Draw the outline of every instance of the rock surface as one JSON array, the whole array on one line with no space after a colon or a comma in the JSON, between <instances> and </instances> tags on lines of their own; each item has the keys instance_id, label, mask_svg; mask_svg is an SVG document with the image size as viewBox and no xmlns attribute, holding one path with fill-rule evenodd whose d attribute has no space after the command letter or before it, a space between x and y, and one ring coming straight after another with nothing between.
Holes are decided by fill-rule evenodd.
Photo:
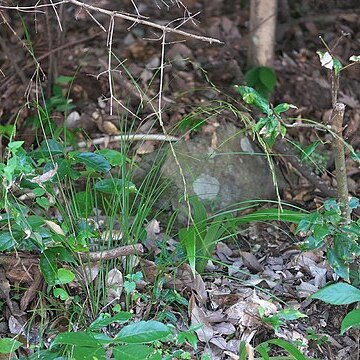
<instances>
[{"instance_id":1,"label":"rock surface","mask_svg":"<svg viewBox=\"0 0 360 360\"><path fill-rule=\"evenodd\" d=\"M263 199L273 199L277 196L268 162L262 151L233 124L229 123L218 126L216 130L216 146L212 145L214 141L214 134L199 134L187 141L183 140L174 145L175 152L185 175L189 195L196 195L202 200L210 210L215 211L246 200ZM170 151L162 169L163 178L172 182L175 195L171 196L173 206L176 207L184 192L183 183L178 167ZM278 171L276 175L280 191L285 183L283 178Z\"/></svg>"}]
</instances>

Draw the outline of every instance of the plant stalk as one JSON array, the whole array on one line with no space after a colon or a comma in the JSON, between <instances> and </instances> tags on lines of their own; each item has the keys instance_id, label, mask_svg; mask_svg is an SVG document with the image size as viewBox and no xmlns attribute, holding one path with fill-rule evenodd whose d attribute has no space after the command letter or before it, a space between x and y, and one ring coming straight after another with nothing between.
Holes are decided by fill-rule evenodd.
<instances>
[{"instance_id":1,"label":"plant stalk","mask_svg":"<svg viewBox=\"0 0 360 360\"><path fill-rule=\"evenodd\" d=\"M347 180L347 176L345 158L344 141L342 131L343 133L343 121L345 109L345 104L337 102L334 105L332 114L331 118L332 122L332 125L336 135L334 139L333 145L333 149L335 157L335 163L337 186L338 197L344 222L350 222L351 218L350 216L349 199L349 194Z\"/></svg>"}]
</instances>

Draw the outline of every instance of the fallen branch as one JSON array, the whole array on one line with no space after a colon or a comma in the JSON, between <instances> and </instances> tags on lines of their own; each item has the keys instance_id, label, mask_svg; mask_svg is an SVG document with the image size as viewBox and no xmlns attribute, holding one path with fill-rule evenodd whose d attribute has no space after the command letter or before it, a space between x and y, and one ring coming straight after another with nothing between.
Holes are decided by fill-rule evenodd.
<instances>
[{"instance_id":1,"label":"fallen branch","mask_svg":"<svg viewBox=\"0 0 360 360\"><path fill-rule=\"evenodd\" d=\"M126 135L108 136L87 141L83 141L78 143L78 147L81 148L87 147L93 145L98 145L106 143L121 141L158 141L171 142L178 141L179 138L172 136L160 134L130 134Z\"/></svg>"},{"instance_id":2,"label":"fallen branch","mask_svg":"<svg viewBox=\"0 0 360 360\"><path fill-rule=\"evenodd\" d=\"M106 250L95 252L84 253L80 254L81 259L84 260L89 260L92 262L96 262L102 260L116 259L122 256L126 256L135 255L139 253L143 253L144 250L142 244L136 244L132 245L127 245L120 247L108 250Z\"/></svg>"},{"instance_id":3,"label":"fallen branch","mask_svg":"<svg viewBox=\"0 0 360 360\"><path fill-rule=\"evenodd\" d=\"M81 253L80 256L82 260L89 260L92 262L103 260L113 259L118 258L122 256L128 256L143 253L144 251L142 244L136 244L132 245L127 245L112 249L100 251L85 253ZM33 256L25 255L20 255L17 257L12 253L8 254L0 254L0 265L5 265L3 266L9 267L26 266L26 267L39 264L39 260L40 254L32 255Z\"/></svg>"}]
</instances>

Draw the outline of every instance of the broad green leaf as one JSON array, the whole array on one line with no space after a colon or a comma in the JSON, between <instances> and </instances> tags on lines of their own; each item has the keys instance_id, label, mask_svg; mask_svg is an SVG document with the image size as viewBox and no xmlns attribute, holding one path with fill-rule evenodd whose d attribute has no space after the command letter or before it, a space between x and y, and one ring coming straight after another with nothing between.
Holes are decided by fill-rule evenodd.
<instances>
[{"instance_id":1,"label":"broad green leaf","mask_svg":"<svg viewBox=\"0 0 360 360\"><path fill-rule=\"evenodd\" d=\"M49 158L50 155L55 156L64 154L64 146L60 143L53 139L43 140L39 148L30 153L32 157L36 159L40 159L45 158L43 159Z\"/></svg>"},{"instance_id":2,"label":"broad green leaf","mask_svg":"<svg viewBox=\"0 0 360 360\"><path fill-rule=\"evenodd\" d=\"M352 210L357 208L358 206L359 208L359 199L355 197L351 197L349 203L350 210L351 208Z\"/></svg>"},{"instance_id":3,"label":"broad green leaf","mask_svg":"<svg viewBox=\"0 0 360 360\"><path fill-rule=\"evenodd\" d=\"M62 300L63 301L67 300L69 297L69 295L66 290L65 290L61 288L54 288L53 290L53 294L55 298L58 298Z\"/></svg>"},{"instance_id":4,"label":"broad green leaf","mask_svg":"<svg viewBox=\"0 0 360 360\"><path fill-rule=\"evenodd\" d=\"M57 283L60 284L66 284L74 280L75 278L75 274L71 271L63 268L59 268L57 271Z\"/></svg>"},{"instance_id":5,"label":"broad green leaf","mask_svg":"<svg viewBox=\"0 0 360 360\"><path fill-rule=\"evenodd\" d=\"M0 340L0 354L7 354L11 353L15 351L22 346L22 343L13 338L3 338L1 339Z\"/></svg>"},{"instance_id":6,"label":"broad green leaf","mask_svg":"<svg viewBox=\"0 0 360 360\"><path fill-rule=\"evenodd\" d=\"M0 251L3 251L8 250L12 248L16 245L16 242L13 236L10 232L4 232L0 233Z\"/></svg>"},{"instance_id":7,"label":"broad green leaf","mask_svg":"<svg viewBox=\"0 0 360 360\"><path fill-rule=\"evenodd\" d=\"M102 334L97 334L102 336L96 336L95 334L84 332L64 332L57 335L50 346L53 347L58 344L69 345L79 346L86 347L99 348L103 344L107 344L111 343L112 339Z\"/></svg>"},{"instance_id":8,"label":"broad green leaf","mask_svg":"<svg viewBox=\"0 0 360 360\"><path fill-rule=\"evenodd\" d=\"M124 164L128 161L131 161L128 158L118 151L110 149L100 149L102 150L97 150L96 153L101 155L105 157L109 162L112 166L120 166Z\"/></svg>"},{"instance_id":9,"label":"broad green leaf","mask_svg":"<svg viewBox=\"0 0 360 360\"><path fill-rule=\"evenodd\" d=\"M36 200L35 200L38 205L46 210L48 210L50 206L50 203L47 197L43 196L41 197L37 197Z\"/></svg>"},{"instance_id":10,"label":"broad green leaf","mask_svg":"<svg viewBox=\"0 0 360 360\"><path fill-rule=\"evenodd\" d=\"M347 314L342 321L341 326L341 335L343 335L348 329L353 328L360 328L360 309L354 309Z\"/></svg>"},{"instance_id":11,"label":"broad green leaf","mask_svg":"<svg viewBox=\"0 0 360 360\"><path fill-rule=\"evenodd\" d=\"M336 273L338 275L345 280L349 280L349 264L344 261L338 254L335 249L331 248L328 248L326 253L327 259L330 265ZM340 250L342 250L341 248L340 246Z\"/></svg>"},{"instance_id":12,"label":"broad green leaf","mask_svg":"<svg viewBox=\"0 0 360 360\"><path fill-rule=\"evenodd\" d=\"M24 143L24 141L12 141L7 145L9 149L10 149L12 153L15 153L17 149L19 149Z\"/></svg>"},{"instance_id":13,"label":"broad green leaf","mask_svg":"<svg viewBox=\"0 0 360 360\"><path fill-rule=\"evenodd\" d=\"M96 320L93 321L89 327L90 330L98 330L109 325L113 323L124 323L128 321L133 315L132 313L128 312L120 312L115 315L111 317L109 314L105 313L101 313Z\"/></svg>"},{"instance_id":14,"label":"broad green leaf","mask_svg":"<svg viewBox=\"0 0 360 360\"><path fill-rule=\"evenodd\" d=\"M276 76L275 72L272 68L263 66L260 66L259 69L259 78L262 84L265 85L269 92L273 91L276 85Z\"/></svg>"},{"instance_id":15,"label":"broad green leaf","mask_svg":"<svg viewBox=\"0 0 360 360\"><path fill-rule=\"evenodd\" d=\"M127 345L123 345L114 347L113 351L113 355L115 359L116 360L143 360L147 359L150 354L154 352L154 348L141 344L125 344Z\"/></svg>"},{"instance_id":16,"label":"broad green leaf","mask_svg":"<svg viewBox=\"0 0 360 360\"><path fill-rule=\"evenodd\" d=\"M267 100L262 97L256 90L250 87L244 86L235 86L235 90L241 95L244 101L248 104L253 105L263 112L264 114L271 115L272 111L269 104Z\"/></svg>"},{"instance_id":17,"label":"broad green leaf","mask_svg":"<svg viewBox=\"0 0 360 360\"><path fill-rule=\"evenodd\" d=\"M169 335L171 332L168 327L164 324L157 321L152 320L148 321L142 321L131 324L124 327L118 334L115 338L116 342L122 342L130 344L134 344L149 343L158 340L162 339Z\"/></svg>"},{"instance_id":18,"label":"broad green leaf","mask_svg":"<svg viewBox=\"0 0 360 360\"><path fill-rule=\"evenodd\" d=\"M71 83L74 79L74 77L72 76L58 76L55 80L54 82L57 84L64 85Z\"/></svg>"},{"instance_id":19,"label":"broad green leaf","mask_svg":"<svg viewBox=\"0 0 360 360\"><path fill-rule=\"evenodd\" d=\"M297 107L291 104L287 103L280 103L282 104L278 104L274 109L274 112L279 115L284 112L285 112L291 108L296 109Z\"/></svg>"},{"instance_id":20,"label":"broad green leaf","mask_svg":"<svg viewBox=\"0 0 360 360\"><path fill-rule=\"evenodd\" d=\"M289 321L307 317L308 316L304 314L299 311L299 310L288 308L289 309L284 309L278 312L277 314L279 317L280 318L284 320Z\"/></svg>"},{"instance_id":21,"label":"broad green leaf","mask_svg":"<svg viewBox=\"0 0 360 360\"><path fill-rule=\"evenodd\" d=\"M137 191L136 187L132 182L128 181L123 181L122 179L116 178L106 178L108 179L101 180L95 183L94 188L96 190L104 193L111 194L115 194L123 191L130 193L134 193Z\"/></svg>"},{"instance_id":22,"label":"broad green leaf","mask_svg":"<svg viewBox=\"0 0 360 360\"><path fill-rule=\"evenodd\" d=\"M295 346L288 342L284 340L280 339L272 339L274 340L269 340L263 343L276 345L284 349L285 350L297 360L307 360L306 358Z\"/></svg>"},{"instance_id":23,"label":"broad green leaf","mask_svg":"<svg viewBox=\"0 0 360 360\"><path fill-rule=\"evenodd\" d=\"M105 349L101 346L97 347L92 347L74 346L73 348L72 359L79 360L106 360L106 353Z\"/></svg>"},{"instance_id":24,"label":"broad green leaf","mask_svg":"<svg viewBox=\"0 0 360 360\"><path fill-rule=\"evenodd\" d=\"M85 166L95 171L105 173L109 171L110 171L111 167L110 163L108 161L104 156L97 154L89 152L73 152L71 155L75 160L81 163L87 165Z\"/></svg>"},{"instance_id":25,"label":"broad green leaf","mask_svg":"<svg viewBox=\"0 0 360 360\"><path fill-rule=\"evenodd\" d=\"M341 283L332 284L323 288L309 297L321 300L326 303L334 305L345 305L353 303L360 301L360 290L353 286L346 283L340 282Z\"/></svg>"},{"instance_id":26,"label":"broad green leaf","mask_svg":"<svg viewBox=\"0 0 360 360\"><path fill-rule=\"evenodd\" d=\"M66 359L62 357L56 352L55 352L48 350L41 350L36 352L28 358L26 359L29 360L66 360Z\"/></svg>"}]
</instances>

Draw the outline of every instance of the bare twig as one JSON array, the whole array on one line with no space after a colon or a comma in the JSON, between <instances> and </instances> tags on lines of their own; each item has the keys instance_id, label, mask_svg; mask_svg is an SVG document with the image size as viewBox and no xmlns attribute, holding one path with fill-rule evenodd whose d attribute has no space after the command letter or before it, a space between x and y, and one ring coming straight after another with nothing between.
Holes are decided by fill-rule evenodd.
<instances>
[{"instance_id":1,"label":"bare twig","mask_svg":"<svg viewBox=\"0 0 360 360\"><path fill-rule=\"evenodd\" d=\"M181 30L172 28L154 23L137 17L121 13L115 11L111 11L87 4L77 0L64 0L64 3L71 3L77 6L83 7L85 9L91 10L105 14L111 17L115 17L135 23L140 24L161 30L162 32L169 33L173 33L187 37L193 38L205 42L222 44L223 42L217 39L194 34Z\"/></svg>"}]
</instances>

